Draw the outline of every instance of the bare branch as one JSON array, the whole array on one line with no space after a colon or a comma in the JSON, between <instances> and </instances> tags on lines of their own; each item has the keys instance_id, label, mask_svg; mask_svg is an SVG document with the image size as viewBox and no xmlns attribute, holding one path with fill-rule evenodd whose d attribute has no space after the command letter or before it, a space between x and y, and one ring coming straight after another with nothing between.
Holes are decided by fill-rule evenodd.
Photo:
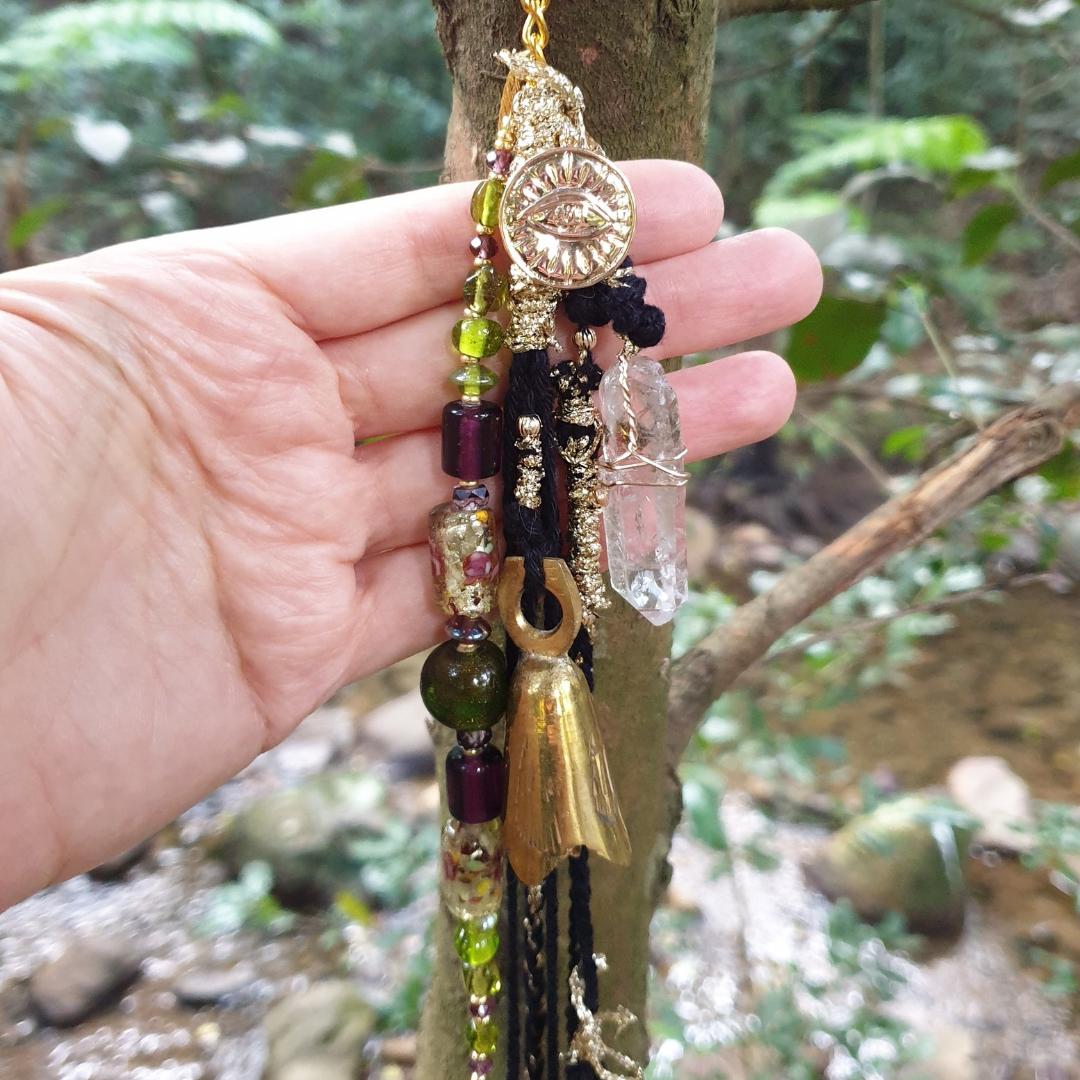
<instances>
[{"instance_id":1,"label":"bare branch","mask_svg":"<svg viewBox=\"0 0 1080 1080\"><path fill-rule=\"evenodd\" d=\"M870 0L718 0L718 23L724 23L736 18L754 15L788 12L837 11L853 8Z\"/></svg>"},{"instance_id":2,"label":"bare branch","mask_svg":"<svg viewBox=\"0 0 1080 1080\"><path fill-rule=\"evenodd\" d=\"M778 638L838 594L885 563L892 555L909 548L1004 484L1038 467L1060 451L1070 430L1080 424L1080 383L1058 388L1036 402L1008 412L988 427L971 446L927 473L912 490L885 503L804 564L784 574L769 592L740 607L724 626L712 633L674 665L669 701L667 739L668 760L677 761L709 705L769 649Z\"/></svg>"}]
</instances>

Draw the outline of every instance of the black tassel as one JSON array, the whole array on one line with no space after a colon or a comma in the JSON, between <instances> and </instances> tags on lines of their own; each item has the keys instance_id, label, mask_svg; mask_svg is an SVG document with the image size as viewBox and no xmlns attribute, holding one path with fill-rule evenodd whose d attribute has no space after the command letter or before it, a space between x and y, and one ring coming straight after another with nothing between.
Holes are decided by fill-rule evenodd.
<instances>
[{"instance_id":1,"label":"black tassel","mask_svg":"<svg viewBox=\"0 0 1080 1080\"><path fill-rule=\"evenodd\" d=\"M507 1075L510 1080L519 1080L521 1073L521 1010L520 949L523 926L520 914L520 900L521 886L511 866L506 864L507 930L508 934L505 971L507 1010L506 1050L507 1054Z\"/></svg>"},{"instance_id":2,"label":"black tassel","mask_svg":"<svg viewBox=\"0 0 1080 1080\"><path fill-rule=\"evenodd\" d=\"M593 1013L599 1012L598 975L594 956L595 948L591 908L591 880L588 848L582 848L579 855L571 857L569 864L570 891L568 964L571 971L577 966L583 978L585 1006ZM587 1062L579 1062L566 1068L566 1080L595 1080L595 1072ZM566 1008L567 1042L572 1039L578 1028L577 1012L568 1000Z\"/></svg>"}]
</instances>

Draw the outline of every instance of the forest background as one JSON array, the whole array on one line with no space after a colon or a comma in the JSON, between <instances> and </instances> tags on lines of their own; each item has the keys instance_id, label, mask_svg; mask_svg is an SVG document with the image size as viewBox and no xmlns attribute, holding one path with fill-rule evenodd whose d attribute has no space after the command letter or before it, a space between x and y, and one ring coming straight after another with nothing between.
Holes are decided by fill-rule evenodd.
<instances>
[{"instance_id":1,"label":"forest background","mask_svg":"<svg viewBox=\"0 0 1080 1080\"><path fill-rule=\"evenodd\" d=\"M796 416L777 439L697 468L691 490L697 532L696 591L676 626L675 656L683 655L749 600L955 452L971 448L1001 414L1067 393L1080 377L1080 12L1072 0L879 0L834 11L792 11L721 19L717 31L704 164L726 193L728 235L763 224L792 227L812 243L826 267L826 292L817 312L774 342L795 369L801 388ZM441 175L452 89L427 0L259 0L103 0L59 5L0 0L0 258L8 270L139 237L338 203L435 183ZM731 785L749 791L779 814L819 813L836 825L874 807L897 779L876 775L812 718L882 685L901 684L927 642L952 632L962 602L996 600L1016 588L1067 592L1080 570L1080 457L1071 437L1044 462L897 555L776 642L769 657L690 724L681 791L693 836L729 861L734 855L719 809ZM1068 781L1040 811L1038 851L1076 893ZM761 1036L791 1075L812 1056L814 1024ZM277 914L249 903L244 915L268 930ZM862 940L840 910L835 940ZM1049 976L1067 983L1072 969L1046 961ZM863 1036L883 1038L871 1009ZM1076 733L1042 747L1050 758ZM767 854L744 846L739 855L767 862ZM678 1043L681 1027L669 1018L665 1029ZM399 1008L391 1027L409 1027ZM1080 763L1056 764L1071 776Z\"/></svg>"}]
</instances>

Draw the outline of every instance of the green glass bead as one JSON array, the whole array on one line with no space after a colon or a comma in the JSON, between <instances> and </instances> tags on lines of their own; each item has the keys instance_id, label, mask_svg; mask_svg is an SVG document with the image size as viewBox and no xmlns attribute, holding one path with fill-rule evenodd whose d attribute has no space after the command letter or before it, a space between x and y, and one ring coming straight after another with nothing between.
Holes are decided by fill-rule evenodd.
<instances>
[{"instance_id":1,"label":"green glass bead","mask_svg":"<svg viewBox=\"0 0 1080 1080\"><path fill-rule=\"evenodd\" d=\"M445 641L428 655L421 672L422 698L427 709L437 721L457 730L471 731L491 728L504 714L507 697L507 676L505 659L501 650L489 639L474 646L464 646L452 641Z\"/></svg>"},{"instance_id":2,"label":"green glass bead","mask_svg":"<svg viewBox=\"0 0 1080 1080\"><path fill-rule=\"evenodd\" d=\"M493 1020L489 1017L480 1019L476 1018L470 1020L466 1027L466 1040L473 1054L489 1056L494 1054L497 1046L498 1029Z\"/></svg>"},{"instance_id":3,"label":"green glass bead","mask_svg":"<svg viewBox=\"0 0 1080 1080\"><path fill-rule=\"evenodd\" d=\"M490 311L502 308L506 302L508 296L509 282L507 277L499 272L491 264L480 267L466 278L463 289L463 299L477 315L483 315Z\"/></svg>"},{"instance_id":4,"label":"green glass bead","mask_svg":"<svg viewBox=\"0 0 1080 1080\"><path fill-rule=\"evenodd\" d=\"M497 997L502 989L500 972L496 964L492 961L490 962L463 968L463 974L466 992L472 1002L476 1002Z\"/></svg>"},{"instance_id":5,"label":"green glass bead","mask_svg":"<svg viewBox=\"0 0 1080 1080\"><path fill-rule=\"evenodd\" d=\"M478 363L472 363L464 366L454 371L449 380L465 397L478 397L496 387L499 381L499 374Z\"/></svg>"},{"instance_id":6,"label":"green glass bead","mask_svg":"<svg viewBox=\"0 0 1080 1080\"><path fill-rule=\"evenodd\" d=\"M496 177L482 182L478 185L473 194L470 209L473 220L484 229L493 230L498 226L499 216L499 210L505 187L505 179Z\"/></svg>"},{"instance_id":7,"label":"green glass bead","mask_svg":"<svg viewBox=\"0 0 1080 1080\"><path fill-rule=\"evenodd\" d=\"M472 967L486 964L495 958L498 950L499 938L496 930L497 916L488 916L481 919L459 921L454 940L456 950L463 964Z\"/></svg>"},{"instance_id":8,"label":"green glass bead","mask_svg":"<svg viewBox=\"0 0 1080 1080\"><path fill-rule=\"evenodd\" d=\"M496 322L490 319L475 317L467 317L457 321L452 330L452 340L455 350L462 355L478 359L484 359L495 355L503 344L503 328Z\"/></svg>"}]
</instances>

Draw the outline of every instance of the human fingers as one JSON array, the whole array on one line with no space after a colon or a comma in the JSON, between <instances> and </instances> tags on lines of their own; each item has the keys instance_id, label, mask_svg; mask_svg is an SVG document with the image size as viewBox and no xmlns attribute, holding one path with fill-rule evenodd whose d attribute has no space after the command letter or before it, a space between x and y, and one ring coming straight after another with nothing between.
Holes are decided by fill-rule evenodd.
<instances>
[{"instance_id":1,"label":"human fingers","mask_svg":"<svg viewBox=\"0 0 1080 1080\"><path fill-rule=\"evenodd\" d=\"M671 374L671 381L679 400L682 429L690 460L699 460L770 436L787 420L794 402L794 380L786 363L774 353L759 351L739 354ZM440 434L434 429L387 438L360 448L357 457L366 475L365 487L380 494L374 503L382 508L368 532L366 549L373 552L418 544L425 538L429 507L447 499L452 480L440 470Z\"/></svg>"},{"instance_id":2,"label":"human fingers","mask_svg":"<svg viewBox=\"0 0 1080 1080\"><path fill-rule=\"evenodd\" d=\"M369 556L356 565L357 592L353 620L354 633L345 656L343 685L420 651L437 641L446 618L439 610L435 602L428 545L424 542Z\"/></svg>"},{"instance_id":3,"label":"human fingers","mask_svg":"<svg viewBox=\"0 0 1080 1080\"><path fill-rule=\"evenodd\" d=\"M221 228L200 235L200 240L234 253L283 302L293 318L316 340L352 335L408 317L454 299L471 267L469 201L475 182L433 188ZM713 238L722 219L723 201L713 180L701 169L683 162L654 160L625 163L625 170L637 197L638 221L632 256L644 260L661 259L699 247ZM158 244L192 242L164 237Z\"/></svg>"},{"instance_id":4,"label":"human fingers","mask_svg":"<svg viewBox=\"0 0 1080 1080\"><path fill-rule=\"evenodd\" d=\"M666 310L668 330L662 342L649 354L663 358L718 348L756 337L796 322L812 310L821 294L821 270L814 252L794 233L770 228L710 244L695 251L641 266L639 271L649 284L646 299ZM436 426L449 391L445 376L454 367L443 346L458 308L449 306L432 310L363 335L324 343L324 351L338 371L342 400L353 421L358 439ZM505 359L490 362L499 375L505 375Z\"/></svg>"}]
</instances>

